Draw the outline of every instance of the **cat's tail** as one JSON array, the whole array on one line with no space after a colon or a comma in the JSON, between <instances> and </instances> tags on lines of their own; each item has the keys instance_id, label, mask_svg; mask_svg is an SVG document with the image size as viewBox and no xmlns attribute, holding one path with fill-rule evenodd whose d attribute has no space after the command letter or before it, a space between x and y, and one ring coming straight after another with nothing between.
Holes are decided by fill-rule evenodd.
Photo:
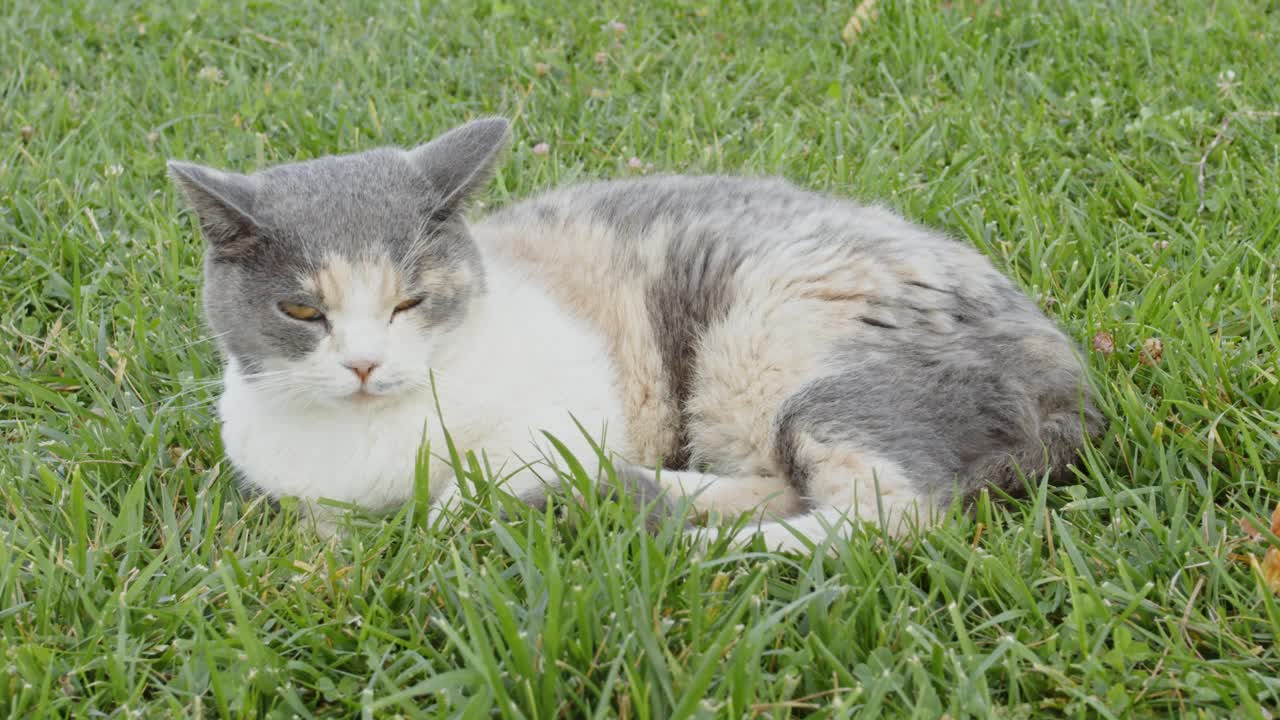
<instances>
[{"instance_id":1,"label":"cat's tail","mask_svg":"<svg viewBox=\"0 0 1280 720\"><path fill-rule=\"evenodd\" d=\"M1011 495L1022 495L1031 486L1047 475L1051 483L1060 483L1070 479L1070 466L1076 462L1089 439L1099 437L1105 429L1104 417L1093 406L1091 402L1086 402L1082 411L1058 413L1051 415L1040 423L1036 437L1009 451L993 453L973 464L966 474L967 479L957 487L965 507L971 507L983 489L994 486Z\"/></svg>"}]
</instances>

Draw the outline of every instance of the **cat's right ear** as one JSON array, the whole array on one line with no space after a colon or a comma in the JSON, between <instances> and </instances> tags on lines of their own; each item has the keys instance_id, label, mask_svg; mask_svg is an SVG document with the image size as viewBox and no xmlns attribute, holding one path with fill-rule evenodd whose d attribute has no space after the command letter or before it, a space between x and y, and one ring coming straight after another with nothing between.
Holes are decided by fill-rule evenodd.
<instances>
[{"instance_id":1,"label":"cat's right ear","mask_svg":"<svg viewBox=\"0 0 1280 720\"><path fill-rule=\"evenodd\" d=\"M177 161L169 161L167 165L170 175L183 192L191 209L196 212L206 239L215 250L234 252L235 248L257 237L260 226L252 214L257 183L250 177Z\"/></svg>"},{"instance_id":2,"label":"cat's right ear","mask_svg":"<svg viewBox=\"0 0 1280 720\"><path fill-rule=\"evenodd\" d=\"M470 122L408 152L409 161L423 176L437 195L433 200L433 206L427 209L434 218L443 219L454 216L470 195L485 184L493 172L496 161L507 140L510 123L501 117L490 117Z\"/></svg>"}]
</instances>

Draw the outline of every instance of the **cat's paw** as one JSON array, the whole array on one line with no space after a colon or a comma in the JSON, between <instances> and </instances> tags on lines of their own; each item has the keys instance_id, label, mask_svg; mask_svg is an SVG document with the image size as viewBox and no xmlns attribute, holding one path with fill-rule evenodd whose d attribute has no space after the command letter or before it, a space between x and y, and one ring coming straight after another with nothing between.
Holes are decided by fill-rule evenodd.
<instances>
[{"instance_id":1,"label":"cat's paw","mask_svg":"<svg viewBox=\"0 0 1280 720\"><path fill-rule=\"evenodd\" d=\"M433 500L427 509L426 518L427 527L436 528L447 527L462 505L462 494L455 481L445 488L438 497Z\"/></svg>"},{"instance_id":2,"label":"cat's paw","mask_svg":"<svg viewBox=\"0 0 1280 720\"><path fill-rule=\"evenodd\" d=\"M313 532L318 539L325 543L332 543L341 537L341 510L334 507L323 505L314 500L304 499L299 502L300 514L298 522L300 527L307 531Z\"/></svg>"}]
</instances>

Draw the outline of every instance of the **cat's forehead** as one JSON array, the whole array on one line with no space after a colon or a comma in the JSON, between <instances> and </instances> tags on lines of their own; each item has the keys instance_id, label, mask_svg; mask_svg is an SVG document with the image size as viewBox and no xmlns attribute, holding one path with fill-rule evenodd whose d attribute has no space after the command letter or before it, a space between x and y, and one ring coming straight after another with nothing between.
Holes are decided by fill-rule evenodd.
<instances>
[{"instance_id":1,"label":"cat's forehead","mask_svg":"<svg viewBox=\"0 0 1280 720\"><path fill-rule=\"evenodd\" d=\"M309 196L324 195L347 201L384 197L387 193L398 194L412 194L429 189L420 174L413 169L403 151L393 148L380 148L359 153L337 155L278 165L263 169L253 175L258 184L262 199L278 206L293 200L301 201Z\"/></svg>"},{"instance_id":2,"label":"cat's forehead","mask_svg":"<svg viewBox=\"0 0 1280 720\"><path fill-rule=\"evenodd\" d=\"M400 150L380 149L353 155L328 157L269 168L254 175L258 187L254 208L255 215L268 224L304 240L319 253L342 252L345 248L359 254L367 252L373 242L400 239L418 229L422 221L422 208L430 205L432 191L412 169Z\"/></svg>"}]
</instances>

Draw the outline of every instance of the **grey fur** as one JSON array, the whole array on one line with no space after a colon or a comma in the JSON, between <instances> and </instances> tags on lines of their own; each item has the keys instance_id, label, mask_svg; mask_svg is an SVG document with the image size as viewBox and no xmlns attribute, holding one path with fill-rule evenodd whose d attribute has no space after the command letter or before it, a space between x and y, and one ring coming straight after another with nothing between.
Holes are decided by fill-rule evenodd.
<instances>
[{"instance_id":1,"label":"grey fur","mask_svg":"<svg viewBox=\"0 0 1280 720\"><path fill-rule=\"evenodd\" d=\"M207 319L224 351L252 373L271 357L295 359L309 353L327 332L324 322L305 324L284 317L275 309L281 300L322 307L325 300L305 290L303 279L323 268L327 258L335 255L353 261L384 255L424 300L412 313L426 329L459 324L469 295L483 291L483 271L477 250L460 212L463 202L487 177L505 141L508 123L496 117L470 123L410 152L389 148L271 167L248 176L178 162L169 163L171 176L182 187L208 241L205 265L204 305ZM469 268L469 273L448 273L448 269Z\"/></svg>"},{"instance_id":2,"label":"grey fur","mask_svg":"<svg viewBox=\"0 0 1280 720\"><path fill-rule=\"evenodd\" d=\"M966 499L989 483L1011 492L1022 489L1020 473L1034 482L1047 470L1059 481L1084 440L1085 428L1098 429L1101 419L1091 405L1081 406L1081 387L1077 378L1062 382L1026 376L1019 365L1018 338L990 327L952 337L958 348L920 342L906 329L902 343L889 344L873 354L850 346L839 353L842 369L810 383L786 401L777 416L778 451L797 491L806 496L809 467L796 459L795 442L800 431L827 443L855 442L860 445L875 447L929 485L922 489L947 503L956 492Z\"/></svg>"},{"instance_id":3,"label":"grey fur","mask_svg":"<svg viewBox=\"0 0 1280 720\"><path fill-rule=\"evenodd\" d=\"M675 237L666 252L666 271L657 275L649 285L646 295L649 318L666 371L672 402L684 416L694 380L695 359L700 335L715 320L722 318L733 300L732 273L742 258L738 248L731 244L719 242L695 230ZM663 458L664 466L682 469L690 460L689 438L682 423L673 455Z\"/></svg>"},{"instance_id":4,"label":"grey fur","mask_svg":"<svg viewBox=\"0 0 1280 720\"><path fill-rule=\"evenodd\" d=\"M618 465L613 476L598 486L600 496L607 501L632 503L648 530L652 532L657 531L665 520L676 515L677 509L668 492L654 481L646 472L629 465Z\"/></svg>"}]
</instances>

